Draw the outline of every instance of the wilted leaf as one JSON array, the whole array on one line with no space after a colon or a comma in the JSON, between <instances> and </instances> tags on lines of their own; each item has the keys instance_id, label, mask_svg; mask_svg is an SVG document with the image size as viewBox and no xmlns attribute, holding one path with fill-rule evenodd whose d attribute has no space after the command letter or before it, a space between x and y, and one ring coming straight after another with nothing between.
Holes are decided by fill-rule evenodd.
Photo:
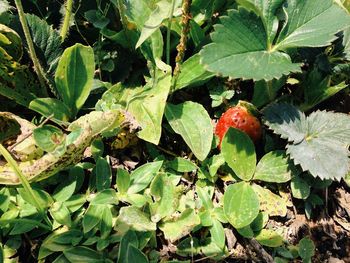
<instances>
[{"instance_id":1,"label":"wilted leaf","mask_svg":"<svg viewBox=\"0 0 350 263\"><path fill-rule=\"evenodd\" d=\"M272 247L278 247L282 245L283 244L283 240L282 236L281 236L274 231L272 230L266 229L262 229L255 237L256 240L261 244L265 246Z\"/></svg>"},{"instance_id":2,"label":"wilted leaf","mask_svg":"<svg viewBox=\"0 0 350 263\"><path fill-rule=\"evenodd\" d=\"M159 226L160 230L164 231L165 238L172 242L172 243L181 238L187 235L191 232L194 227L200 224L200 219L193 209L187 208L189 209L184 210L179 217L173 220L170 220L162 222Z\"/></svg>"}]
</instances>

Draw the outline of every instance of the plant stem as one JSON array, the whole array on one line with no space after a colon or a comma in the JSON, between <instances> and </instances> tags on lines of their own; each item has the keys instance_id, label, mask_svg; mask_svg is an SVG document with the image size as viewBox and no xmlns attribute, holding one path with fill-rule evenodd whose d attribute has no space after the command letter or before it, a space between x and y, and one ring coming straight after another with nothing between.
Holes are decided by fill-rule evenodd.
<instances>
[{"instance_id":1,"label":"plant stem","mask_svg":"<svg viewBox=\"0 0 350 263\"><path fill-rule=\"evenodd\" d=\"M17 9L20 21L26 39L27 45L28 43L29 54L33 62L35 71L36 72L41 86L43 90L43 94L47 96L48 96L46 88L46 79L44 75L44 72L37 57L35 50L33 41L30 32L25 15L22 4L21 0L15 0L15 4Z\"/></svg>"},{"instance_id":2,"label":"plant stem","mask_svg":"<svg viewBox=\"0 0 350 263\"><path fill-rule=\"evenodd\" d=\"M186 49L188 36L190 29L190 23L189 23L191 19L190 7L192 2L192 0L183 0L182 9L182 22L181 20L182 28L180 42L177 46L177 50L178 52L175 60L176 64L173 75L173 80L172 89L175 88L177 80L184 57Z\"/></svg>"},{"instance_id":3,"label":"plant stem","mask_svg":"<svg viewBox=\"0 0 350 263\"><path fill-rule=\"evenodd\" d=\"M67 36L70 24L71 16L72 14L73 0L67 0L65 4L65 14L63 23L61 28L60 35L62 39L61 40L63 43Z\"/></svg>"},{"instance_id":4,"label":"plant stem","mask_svg":"<svg viewBox=\"0 0 350 263\"><path fill-rule=\"evenodd\" d=\"M5 159L14 171L18 177L24 189L30 197L38 211L43 217L46 222L49 226L49 227L53 227L51 222L47 216L44 210L41 206L39 201L25 176L24 176L17 163L12 157L10 154L2 144L0 144L0 153Z\"/></svg>"},{"instance_id":5,"label":"plant stem","mask_svg":"<svg viewBox=\"0 0 350 263\"><path fill-rule=\"evenodd\" d=\"M174 10L175 8L175 0L172 0L172 4L168 20L167 32L166 45L166 64L170 65L170 46L171 28L172 22Z\"/></svg>"}]
</instances>

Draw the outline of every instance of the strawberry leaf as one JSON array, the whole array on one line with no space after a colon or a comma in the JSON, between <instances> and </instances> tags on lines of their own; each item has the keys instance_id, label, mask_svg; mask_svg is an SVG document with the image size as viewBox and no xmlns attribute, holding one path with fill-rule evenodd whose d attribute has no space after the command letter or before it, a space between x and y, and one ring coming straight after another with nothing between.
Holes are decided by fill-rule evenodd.
<instances>
[{"instance_id":1,"label":"strawberry leaf","mask_svg":"<svg viewBox=\"0 0 350 263\"><path fill-rule=\"evenodd\" d=\"M308 171L315 177L319 177L322 179L332 179L339 180L345 177L349 169L349 153L347 148L350 143L350 116L346 114L321 111L312 112L308 117L292 105L284 104L274 104L264 110L264 121L266 125L276 133L290 142L287 146L287 152L294 161L295 164L299 164L304 171Z\"/></svg>"},{"instance_id":2,"label":"strawberry leaf","mask_svg":"<svg viewBox=\"0 0 350 263\"><path fill-rule=\"evenodd\" d=\"M347 27L350 22L350 17L345 10L331 0L298 1L294 0L283 1L279 0L254 1L250 0L239 0L242 7L237 10L229 10L227 15L220 18L221 24L213 26L215 30L211 37L213 42L205 46L200 53L201 57L201 63L210 71L227 77L259 80L263 79L268 80L286 75L292 72L300 72L301 63L293 63L291 57L285 51L290 48L307 47L319 47L328 45L336 38L335 34ZM284 1L284 21L279 21L276 14ZM281 33L276 29L282 28Z\"/></svg>"}]
</instances>

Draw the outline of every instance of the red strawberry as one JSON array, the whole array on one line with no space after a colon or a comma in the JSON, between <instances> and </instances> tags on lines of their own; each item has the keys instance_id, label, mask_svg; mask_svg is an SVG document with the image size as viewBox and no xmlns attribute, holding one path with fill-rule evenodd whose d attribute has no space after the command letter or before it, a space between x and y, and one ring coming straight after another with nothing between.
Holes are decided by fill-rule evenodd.
<instances>
[{"instance_id":1,"label":"red strawberry","mask_svg":"<svg viewBox=\"0 0 350 263\"><path fill-rule=\"evenodd\" d=\"M222 114L216 126L215 133L220 139L219 148L220 150L222 140L225 134L230 127L236 128L246 133L256 143L261 137L262 131L261 124L257 117L253 116L257 112L255 108L252 104L245 102L241 101L234 107L229 108L226 112Z\"/></svg>"}]
</instances>

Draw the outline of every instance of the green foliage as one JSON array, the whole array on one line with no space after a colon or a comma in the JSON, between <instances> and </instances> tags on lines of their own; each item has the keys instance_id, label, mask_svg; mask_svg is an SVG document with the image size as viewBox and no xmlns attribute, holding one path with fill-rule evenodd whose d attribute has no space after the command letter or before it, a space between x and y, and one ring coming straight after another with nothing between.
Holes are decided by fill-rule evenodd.
<instances>
[{"instance_id":1,"label":"green foliage","mask_svg":"<svg viewBox=\"0 0 350 263\"><path fill-rule=\"evenodd\" d=\"M230 128L225 135L222 142L222 153L225 160L228 164L233 170L237 176L243 180L249 181L253 176L255 170L256 162L256 155L253 142L251 140L248 135L238 129Z\"/></svg>"},{"instance_id":2,"label":"green foliage","mask_svg":"<svg viewBox=\"0 0 350 263\"><path fill-rule=\"evenodd\" d=\"M230 223L236 228L241 228L246 226L253 222L253 221L257 216L259 212L259 201L258 197L251 186L245 182L241 182L229 186L226 190L224 196L224 211L226 216Z\"/></svg>"},{"instance_id":3,"label":"green foliage","mask_svg":"<svg viewBox=\"0 0 350 263\"><path fill-rule=\"evenodd\" d=\"M347 145L349 145L350 132L350 120L349 116L345 114L322 111L318 111L311 113L308 117L292 105L284 104L274 104L264 110L264 117L266 125L276 133L290 142L286 145L287 153L289 153L295 164L300 164L304 171L308 171L315 177L319 177L322 179L332 179L339 180L345 177L349 169L348 162L348 154Z\"/></svg>"},{"instance_id":4,"label":"green foliage","mask_svg":"<svg viewBox=\"0 0 350 263\"><path fill-rule=\"evenodd\" d=\"M329 45L332 41L336 39L335 34L348 26L350 17L336 4L332 0L306 2L289 0L285 1L268 0L258 2L245 0L239 1L244 8L236 10L228 10L228 16L221 16L221 24L216 25L212 38L213 43L205 46L201 52L202 62L209 71L229 77L259 80L267 80L276 79L291 72L299 72L301 63L293 63L291 58L286 51L291 48L304 47L316 47ZM286 23L283 24L281 32L277 33L279 21L277 13L284 1L287 5L283 7ZM338 17L339 19L333 21L330 17ZM241 60L247 61L242 66ZM309 34L310 30L314 34ZM314 12L307 11L314 10Z\"/></svg>"},{"instance_id":5,"label":"green foliage","mask_svg":"<svg viewBox=\"0 0 350 263\"><path fill-rule=\"evenodd\" d=\"M175 132L181 135L181 136L197 158L202 161L206 158L211 148L213 133L212 131L213 129L210 118L204 107L199 104L188 101L182 104L176 105L168 103L165 110L165 115L170 125Z\"/></svg>"},{"instance_id":6,"label":"green foliage","mask_svg":"<svg viewBox=\"0 0 350 263\"><path fill-rule=\"evenodd\" d=\"M45 2L29 1L23 5L33 42L27 37L25 42L14 30L21 34L11 2L2 1L0 7L0 34L0 181L0 261L81 262L175 262L210 261L216 262L242 260L262 260L252 255L270 254L275 262L303 261L313 262L316 249L323 256L315 235L298 240L291 228L297 224L302 215L311 220L326 203L322 192L327 189L328 195L338 197L331 205L338 214L342 201L334 192L341 184L332 184L333 179L349 184L349 156L350 120L346 113L349 94L349 1L316 0L312 1L286 0L222 0L208 1L150 0L75 1L71 11L70 0L63 4L51 0ZM216 119L228 108L236 105L238 101L250 102L262 112L254 111L258 120L262 119L262 138L253 143L247 134L238 129L229 128L221 145L214 135ZM26 52L33 43L38 61ZM267 249L256 251L255 240ZM38 68L45 79L37 80ZM299 217L290 218L296 208ZM348 216L342 216L343 228ZM180 14L188 9L190 14Z\"/></svg>"}]
</instances>

